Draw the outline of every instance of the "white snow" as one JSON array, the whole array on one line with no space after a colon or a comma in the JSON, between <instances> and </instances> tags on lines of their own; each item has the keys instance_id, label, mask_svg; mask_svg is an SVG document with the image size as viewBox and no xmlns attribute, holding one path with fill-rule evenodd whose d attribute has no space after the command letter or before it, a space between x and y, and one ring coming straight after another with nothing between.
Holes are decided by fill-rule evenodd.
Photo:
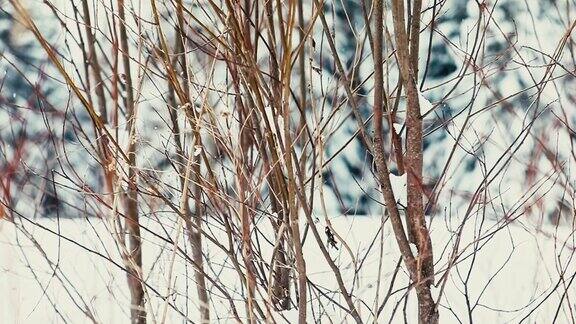
<instances>
[{"instance_id":1,"label":"white snow","mask_svg":"<svg viewBox=\"0 0 576 324\"><path fill-rule=\"evenodd\" d=\"M394 131L395 129L396 134L401 135L401 133L403 125L399 123L393 123Z\"/></svg>"},{"instance_id":2,"label":"white snow","mask_svg":"<svg viewBox=\"0 0 576 324\"><path fill-rule=\"evenodd\" d=\"M194 149L193 155L195 156L199 156L202 152L202 146L198 145L196 145L195 144Z\"/></svg>"},{"instance_id":3,"label":"white snow","mask_svg":"<svg viewBox=\"0 0 576 324\"><path fill-rule=\"evenodd\" d=\"M117 250L102 220L64 220L38 219L37 223L72 240L68 242L24 220L23 225L32 233L55 267L51 269L31 242L7 222L0 223L0 272L3 278L0 282L0 309L3 323L60 323L62 317L71 323L87 322L87 318L73 302L83 307L84 301L98 321L104 323L127 323L129 299L125 273L102 257L81 247L96 251L121 264ZM456 315L465 322L468 317L465 293L474 307L472 317L475 321L487 323L518 322L538 305L527 321L547 324L554 317L559 299L564 298L558 319L562 323L569 317L566 299L562 296L564 289L573 297L576 289L568 284L575 273L573 262L574 237L568 228L551 229L546 233L529 226L516 223L506 227L497 222L471 218L463 228L458 250L459 258L448 277L440 308L441 323L457 323ZM333 228L348 244L358 260L364 260L356 279L354 265L346 249L330 250L331 255L343 274L347 288L357 300L362 318L371 322L373 318L368 307L381 302L389 287L399 253L388 223L384 224L382 269L379 274L380 217L333 217L331 221ZM158 223L144 222L144 271L147 283L163 295L168 292L167 283L175 284L171 302L182 311L193 321L197 320L196 299L192 267L177 253L174 268L170 267L173 244L160 241L146 230L166 236ZM205 271L231 291L236 290L235 304L240 314L244 313L238 278L224 254L205 240L208 258ZM437 271L443 273L448 263L461 219L452 218L445 221L437 219L431 225ZM313 237L309 234L304 249L310 280L323 288L337 290L336 282ZM404 294L407 281L406 271L402 269L398 274L391 298L378 319L386 323ZM231 322L229 305L221 298L221 294L210 284L213 322ZM317 308L309 309L310 323L321 316L320 321L351 321L347 314L337 307L328 306L327 313L320 315ZM147 290L151 299L148 307L149 317L157 319L165 304L153 291ZM412 296L408 299L407 316L410 323L416 323L416 298ZM162 222L171 237L175 240L177 222L163 217ZM182 323L183 317L169 307L166 323ZM282 313L290 322L297 318L296 309ZM392 322L402 321L402 303ZM475 246L480 249L474 260L470 255ZM344 304L339 294L328 293L333 298ZM176 243L184 250L184 241L181 237ZM266 260L271 247L263 247ZM275 312L274 317L279 322L286 322ZM375 300L376 287L379 287L379 301ZM325 225L321 221L316 225L321 229ZM556 287L562 275L565 281ZM434 294L438 296L439 288L434 288ZM466 285L468 270L471 275ZM63 287L70 290L71 298Z\"/></svg>"},{"instance_id":4,"label":"white snow","mask_svg":"<svg viewBox=\"0 0 576 324\"><path fill-rule=\"evenodd\" d=\"M421 91L418 90L419 103L420 109L420 114L423 115L427 114L428 113L433 110L433 104L423 95Z\"/></svg>"},{"instance_id":5,"label":"white snow","mask_svg":"<svg viewBox=\"0 0 576 324\"><path fill-rule=\"evenodd\" d=\"M407 206L407 175L405 172L403 175L399 176L392 174L390 174L390 179L395 198L397 202L404 206Z\"/></svg>"}]
</instances>

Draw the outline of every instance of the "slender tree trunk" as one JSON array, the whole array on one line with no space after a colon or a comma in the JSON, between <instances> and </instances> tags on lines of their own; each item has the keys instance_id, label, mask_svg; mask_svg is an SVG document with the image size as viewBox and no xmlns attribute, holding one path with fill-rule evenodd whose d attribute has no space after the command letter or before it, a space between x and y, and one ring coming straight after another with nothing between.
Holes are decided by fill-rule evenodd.
<instances>
[{"instance_id":1,"label":"slender tree trunk","mask_svg":"<svg viewBox=\"0 0 576 324\"><path fill-rule=\"evenodd\" d=\"M422 118L420 112L419 94L417 89L420 22L420 17L422 4L421 0L413 0L411 18L408 34L405 27L404 0L392 0L392 7L396 52L400 74L407 98L406 121L407 134L405 164L407 175L408 200L406 225L409 236L418 249L418 256L414 259L415 263L407 262L417 295L419 308L419 324L438 323L438 314L436 305L431 293L431 286L434 280L432 245L424 215L423 194L423 171ZM381 62L383 5L382 0L377 0L375 6L375 18L376 24L374 42L375 62L376 66L375 73L375 120L376 124L375 151L379 155L380 165L385 165L384 153L381 148L382 138L382 125L381 127L383 93L382 89L383 77ZM405 258L409 253L403 253Z\"/></svg>"},{"instance_id":2,"label":"slender tree trunk","mask_svg":"<svg viewBox=\"0 0 576 324\"><path fill-rule=\"evenodd\" d=\"M202 188L200 183L201 177L201 155L190 154L189 158L193 159L192 170L193 177L194 207L195 211L192 220L189 214L185 221L188 234L188 238L192 251L192 258L198 268L195 270L194 275L200 307L201 323L210 323L210 312L208 292L206 286L206 279L203 270L204 266L202 248L202 233L201 229L204 212L201 198L202 196ZM183 81L182 86L185 95L190 105L189 98L190 92L189 85L189 74L184 41L185 37L184 30L185 26L182 0L176 1L177 11L178 26L176 30L176 52L179 57L178 61L182 72ZM195 146L202 147L200 136L197 126L198 119L193 109L188 106L191 111L187 116L194 116L190 123L195 137ZM185 185L184 192L189 189ZM188 212L188 204L186 201L186 209Z\"/></svg>"},{"instance_id":3,"label":"slender tree trunk","mask_svg":"<svg viewBox=\"0 0 576 324\"><path fill-rule=\"evenodd\" d=\"M127 130L129 133L129 142L127 150L128 164L128 190L125 203L126 211L126 226L129 238L128 243L128 281L131 297L131 323L136 324L146 324L146 316L144 294L144 288L142 282L142 246L139 221L137 195L137 182L135 169L136 165L136 150L135 127L134 121L135 117L134 95L132 85L128 39L126 29L126 20L125 15L124 0L118 0L118 5L120 37L120 41L122 52L124 73L125 77L126 99L125 97L126 107Z\"/></svg>"}]
</instances>

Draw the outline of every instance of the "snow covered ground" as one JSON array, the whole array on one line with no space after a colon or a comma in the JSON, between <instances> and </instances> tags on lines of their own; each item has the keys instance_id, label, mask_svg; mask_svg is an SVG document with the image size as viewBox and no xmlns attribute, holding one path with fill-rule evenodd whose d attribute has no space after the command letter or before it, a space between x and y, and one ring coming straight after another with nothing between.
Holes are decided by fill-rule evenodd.
<instances>
[{"instance_id":1,"label":"snow covered ground","mask_svg":"<svg viewBox=\"0 0 576 324\"><path fill-rule=\"evenodd\" d=\"M117 248L104 222L98 219L74 220L37 219L30 222L24 219L20 225L36 239L35 244L11 223L0 222L0 312L3 323L91 323L85 312L89 311L98 323L127 323L129 319L129 295ZM469 322L468 304L472 311L469 319L482 323L551 323L555 317L558 323L567 323L572 316L576 289L572 284L576 271L573 261L575 238L569 227L548 228L546 232L518 222L508 225L478 218L468 220L463 228L458 250L458 260L449 275L440 304L441 323ZM331 218L334 229L346 242L354 255L356 265L342 244L329 251L343 273L347 287L352 293L364 320L372 322L371 310L381 303L389 289L399 255L389 224L385 223L383 232L379 231L381 219L372 217L341 217ZM148 286L148 310L150 323L162 323L166 311L165 323L183 323L185 316L169 306L158 295L169 296L168 300L194 323L198 319L192 268L179 253L174 254L176 244L183 249L187 249L175 223L167 218L144 225L144 273ZM211 243L206 243L207 259L206 272L234 294L235 305L242 317L244 310L239 281L226 256ZM310 280L338 303L345 304L340 295L335 293L337 284L313 237L309 233L304 250ZM397 274L392 294L378 319L381 323L402 322L405 315L411 324L416 322L416 299L412 292L405 307L403 297L406 292L407 274L402 268ZM436 282L440 282L452 253L461 219L437 219L432 221L432 238L434 242L437 275ZM218 289L210 284L213 322L232 322L230 307ZM309 322L351 322L352 318L333 303L320 315L317 308L310 308ZM298 316L295 310L273 314L277 322L292 322ZM264 259L272 249L260 235ZM171 243L161 240L160 236L175 240ZM317 306L317 296L314 292L312 298ZM45 251L45 256L40 253L38 247ZM354 268L360 268L356 277ZM320 301L328 303L324 296ZM47 265L48 258L53 266Z\"/></svg>"}]
</instances>

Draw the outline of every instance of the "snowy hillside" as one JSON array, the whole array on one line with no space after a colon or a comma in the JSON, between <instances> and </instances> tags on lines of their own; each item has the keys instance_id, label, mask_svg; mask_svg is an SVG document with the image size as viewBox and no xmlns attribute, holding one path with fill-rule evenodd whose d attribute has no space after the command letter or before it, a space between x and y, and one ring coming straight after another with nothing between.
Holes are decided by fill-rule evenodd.
<instances>
[{"instance_id":1,"label":"snowy hillside","mask_svg":"<svg viewBox=\"0 0 576 324\"><path fill-rule=\"evenodd\" d=\"M431 1L424 1L423 27L435 17L434 33L427 28L422 32L420 46L421 97L434 109L425 115L425 185L433 188L445 167L444 186L450 188L453 205L466 204L468 194L476 189L484 173L483 166L490 166L510 148L516 155L505 168L504 181L507 193L497 192L508 207L514 204L519 192L538 184L539 180L562 164L562 183L554 183L548 200L539 202L531 217L554 220L555 211L563 205L571 205L571 198L563 197L564 181L572 177L573 161L574 97L568 90L576 85L571 49L562 42L570 32L575 14L574 7L555 1L524 1L516 0L486 1L483 8L474 1ZM2 146L2 165L14 163L21 157L25 165L11 181L42 207L37 212L43 216L55 216L56 206L63 208L68 203L59 203L45 179L56 177L60 182L70 184L58 174L69 168L80 169L82 180L98 191L102 181L97 176L98 162L82 148L87 144L82 132L92 132L85 124L89 118L53 67L32 35L21 25L13 23L19 19L11 7L3 5L0 11L0 42L5 49L1 58L0 127ZM357 135L357 123L341 93L335 64L321 27L311 30L314 46L307 44L311 70L308 91L314 103L308 122L313 127L329 115L333 118L323 126L325 161L331 159L322 172L326 198L335 202L327 207L329 213L360 214L379 214L378 204L379 194L372 172L373 164L364 144ZM338 54L348 70L355 67L359 95L367 100L359 102L363 118L369 118L373 87L370 47L366 41L360 43L357 36L365 31L362 6L354 1L326 1L325 12L327 21L333 24ZM157 86L159 80L143 80L139 106L141 112L138 129L141 153L147 158L139 160L141 167L169 171L166 153L175 154L163 102L167 97L166 89ZM27 2L45 37L55 44L73 77L82 72L78 67L84 63L72 17L77 8L64 1L55 1L51 8L40 2ZM396 65L389 63L385 91L391 94L391 102L395 101ZM228 87L225 66L216 64L217 73L212 81L223 92ZM93 18L97 26L106 26L107 7L94 2L97 13ZM202 82L207 63L198 58L193 61L193 73ZM151 14L147 5L135 4L129 8L148 19ZM396 128L400 136L406 136L402 133L404 104L401 98ZM215 106L220 116L231 110L227 101ZM67 153L69 166L57 161L64 148ZM446 207L439 198L431 212L437 213ZM467 143L454 147L454 143L464 125L461 137ZM133 49L137 50L137 34L130 33ZM68 25L64 27L53 15L54 9ZM208 12L197 15L207 23L211 22ZM70 204L77 204L83 197L69 196ZM74 212L64 208L65 217L75 217ZM470 63L475 46L482 48ZM49 129L44 123L46 116L50 121ZM154 29L143 25L149 34ZM527 128L533 116L537 120ZM455 163L446 164L450 156ZM107 35L96 35L106 41ZM542 82L550 74L550 81Z\"/></svg>"}]
</instances>

